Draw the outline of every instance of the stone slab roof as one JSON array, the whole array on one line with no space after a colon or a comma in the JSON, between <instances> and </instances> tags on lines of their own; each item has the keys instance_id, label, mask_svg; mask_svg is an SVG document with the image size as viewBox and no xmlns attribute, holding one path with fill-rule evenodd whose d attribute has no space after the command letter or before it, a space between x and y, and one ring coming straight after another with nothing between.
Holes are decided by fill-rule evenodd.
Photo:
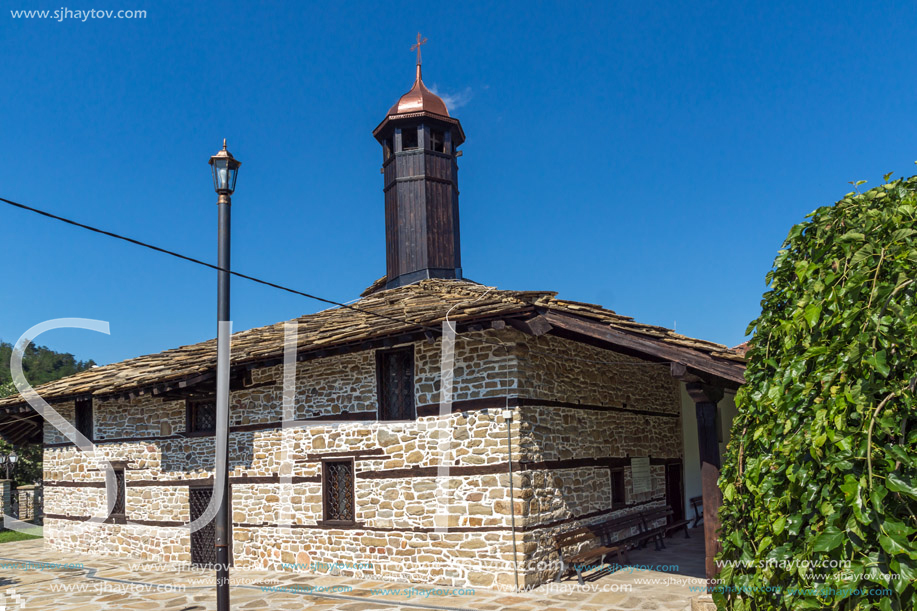
<instances>
[{"instance_id":1,"label":"stone slab roof","mask_svg":"<svg viewBox=\"0 0 917 611\"><path fill-rule=\"evenodd\" d=\"M398 288L370 292L347 308L337 307L298 318L298 353L354 344L426 329L439 330L447 315L456 322L532 316L545 313L600 325L602 329L626 333L634 341L674 348L687 355L697 354L714 363L730 366L740 375L745 366L741 354L723 345L684 336L662 327L643 324L597 305L557 299L555 292L498 290L465 280L430 279ZM216 361L216 339L91 369L35 388L46 401L89 395L101 396L122 394L171 382L193 385L196 377L214 372ZM232 366L259 363L283 357L284 322L233 333L231 360ZM19 394L0 400L0 410L24 405Z\"/></svg>"}]
</instances>

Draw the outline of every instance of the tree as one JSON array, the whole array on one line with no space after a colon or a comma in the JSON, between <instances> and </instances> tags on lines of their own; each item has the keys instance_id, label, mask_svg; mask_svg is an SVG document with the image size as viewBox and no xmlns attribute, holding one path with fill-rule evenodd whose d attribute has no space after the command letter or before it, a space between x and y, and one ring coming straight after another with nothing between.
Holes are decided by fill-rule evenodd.
<instances>
[{"instance_id":1,"label":"tree","mask_svg":"<svg viewBox=\"0 0 917 611\"><path fill-rule=\"evenodd\" d=\"M31 385L36 386L71 375L89 368L96 364L91 360L85 361L77 361L73 354L56 352L46 347L29 344L23 354L23 369L26 377ZM9 368L13 347L12 343L0 342L0 384L4 389L8 388L15 391L14 387L8 387L8 383L13 379Z\"/></svg>"},{"instance_id":2,"label":"tree","mask_svg":"<svg viewBox=\"0 0 917 611\"><path fill-rule=\"evenodd\" d=\"M86 370L95 365L92 360L78 361L73 354L56 352L46 347L29 344L23 355L23 370L30 384L35 386ZM15 448L5 440L0 439L0 454L9 454L14 448L20 458L12 471L13 485L18 486L40 481L42 476L42 444L26 444ZM10 370L10 362L13 346L6 342L0 342L0 398L12 395L17 393Z\"/></svg>"},{"instance_id":3,"label":"tree","mask_svg":"<svg viewBox=\"0 0 917 611\"><path fill-rule=\"evenodd\" d=\"M739 561L721 571L723 591L713 594L719 607L740 610L831 609L915 609L917 569L917 402L917 177L893 181L864 193L852 192L832 206L819 208L791 230L767 277L769 289L763 296L761 314L748 328L753 334L745 385L737 395L738 411L720 482L723 492L721 561Z\"/></svg>"}]
</instances>

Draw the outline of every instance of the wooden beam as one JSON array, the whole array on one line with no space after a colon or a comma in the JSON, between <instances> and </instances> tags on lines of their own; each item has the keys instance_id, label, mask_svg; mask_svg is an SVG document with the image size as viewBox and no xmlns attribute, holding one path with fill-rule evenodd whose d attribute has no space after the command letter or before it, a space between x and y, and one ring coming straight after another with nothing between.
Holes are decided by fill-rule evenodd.
<instances>
[{"instance_id":1,"label":"wooden beam","mask_svg":"<svg viewBox=\"0 0 917 611\"><path fill-rule=\"evenodd\" d=\"M34 427L33 424L27 421L20 421L14 423L8 428L2 432L2 437L10 443L14 445L20 445L24 443L40 441L43 429Z\"/></svg>"},{"instance_id":2,"label":"wooden beam","mask_svg":"<svg viewBox=\"0 0 917 611\"><path fill-rule=\"evenodd\" d=\"M729 387L737 387L744 384L744 365L715 358L693 349L676 345L651 337L638 335L612 328L606 324L596 321L590 321L549 310L543 317L547 323L555 328L600 340L629 353L653 360L668 361L684 364L689 371L712 375L728 383Z\"/></svg>"},{"instance_id":3,"label":"wooden beam","mask_svg":"<svg viewBox=\"0 0 917 611\"><path fill-rule=\"evenodd\" d=\"M544 315L538 315L527 320L508 318L505 322L516 329L533 336L537 337L545 334L552 330L552 326Z\"/></svg>"},{"instance_id":4,"label":"wooden beam","mask_svg":"<svg viewBox=\"0 0 917 611\"><path fill-rule=\"evenodd\" d=\"M684 380L687 375L687 367L684 363L676 362L672 362L670 365L670 371L671 375L677 379Z\"/></svg>"},{"instance_id":5,"label":"wooden beam","mask_svg":"<svg viewBox=\"0 0 917 611\"><path fill-rule=\"evenodd\" d=\"M720 458L716 427L717 404L723 395L722 388L694 382L686 384L686 390L694 402L696 411L704 512L705 566L708 586L714 585L718 570L715 560L716 555L722 550L719 541L720 522L718 515L722 500L722 494L718 486L720 470Z\"/></svg>"}]
</instances>

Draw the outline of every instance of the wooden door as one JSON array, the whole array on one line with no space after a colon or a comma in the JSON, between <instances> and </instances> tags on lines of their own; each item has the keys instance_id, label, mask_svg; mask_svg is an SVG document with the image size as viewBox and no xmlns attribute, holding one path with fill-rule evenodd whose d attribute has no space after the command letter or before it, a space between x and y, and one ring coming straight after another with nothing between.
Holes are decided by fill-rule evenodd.
<instances>
[{"instance_id":1,"label":"wooden door","mask_svg":"<svg viewBox=\"0 0 917 611\"><path fill-rule=\"evenodd\" d=\"M666 504L672 507L673 511L673 521L680 521L684 519L685 512L684 501L684 495L682 479L682 462L666 464L665 479L665 484Z\"/></svg>"}]
</instances>

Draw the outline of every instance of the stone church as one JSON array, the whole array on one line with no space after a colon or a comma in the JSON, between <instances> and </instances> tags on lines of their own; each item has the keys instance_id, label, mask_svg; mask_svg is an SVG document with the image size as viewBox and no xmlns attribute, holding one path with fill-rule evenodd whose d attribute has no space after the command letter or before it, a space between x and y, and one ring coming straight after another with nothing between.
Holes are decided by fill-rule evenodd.
<instances>
[{"instance_id":1,"label":"stone church","mask_svg":"<svg viewBox=\"0 0 917 611\"><path fill-rule=\"evenodd\" d=\"M310 571L310 563L334 564L345 574L480 587L531 586L555 576L555 535L649 507L673 506L676 518L685 516L688 497L701 494L712 504L700 461L714 469L728 436L734 390L742 383L744 359L725 346L686 337L591 304L559 299L554 292L497 290L463 278L460 252L458 162L465 134L442 100L424 86L419 62L413 87L394 104L372 133L382 148L386 275L371 285L357 302L295 319L294 360L284 362L286 322L239 332L232 338L230 418L232 557L235 567ZM210 499L213 484L216 344L214 340L95 368L37 388L40 395L96 445L95 454L82 452L58 430L34 417L18 395L0 401L3 419L18 418L20 434L44 435L45 543L60 550L202 565L213 561L213 528L188 529ZM114 466L116 498L108 500L102 457ZM444 350L443 321L455 323L454 352ZM452 378L448 401L441 390L444 370ZM284 425L285 404L297 422ZM91 516L107 516L101 523L87 521Z\"/></svg>"}]
</instances>

